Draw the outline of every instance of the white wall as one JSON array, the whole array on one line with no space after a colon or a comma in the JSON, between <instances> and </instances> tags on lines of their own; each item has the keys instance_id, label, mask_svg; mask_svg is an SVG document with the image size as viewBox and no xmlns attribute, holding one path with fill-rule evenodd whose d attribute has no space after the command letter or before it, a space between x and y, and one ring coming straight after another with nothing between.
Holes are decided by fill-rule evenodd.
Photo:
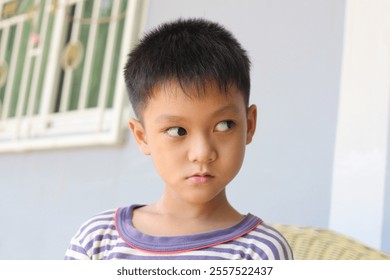
<instances>
[{"instance_id":1,"label":"white wall","mask_svg":"<svg viewBox=\"0 0 390 280\"><path fill-rule=\"evenodd\" d=\"M163 22L181 17L204 17L220 22L232 31L249 52L253 62L252 81L252 102L259 106L259 126L254 141L248 148L247 156L241 173L228 188L228 193L236 207L243 212L251 211L267 221L292 224L328 226L332 204L331 198L333 166L340 91L344 22L344 1L335 0L150 0L147 30ZM0 259L61 259L71 237L86 218L100 211L132 203L148 203L158 198L162 190L162 183L155 173L151 161L140 154L133 141L130 139L124 147L64 150L19 154L0 155L0 221L5 230L0 231ZM390 198L383 207L390 207ZM388 221L390 215L383 215L384 220ZM390 244L389 237L383 245Z\"/></svg>"},{"instance_id":2,"label":"white wall","mask_svg":"<svg viewBox=\"0 0 390 280\"><path fill-rule=\"evenodd\" d=\"M336 139L330 221L331 228L345 233L376 247L380 248L382 241L382 230L384 215L384 198L386 182L387 154L388 146L390 75L390 1L384 0L376 0L374 5L372 1L347 1L342 79Z\"/></svg>"}]
</instances>

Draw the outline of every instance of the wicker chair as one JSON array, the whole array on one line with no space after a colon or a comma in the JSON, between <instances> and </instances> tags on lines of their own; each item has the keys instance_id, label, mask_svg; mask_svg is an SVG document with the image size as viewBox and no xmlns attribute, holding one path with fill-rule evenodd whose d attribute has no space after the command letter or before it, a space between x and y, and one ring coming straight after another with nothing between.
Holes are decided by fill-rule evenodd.
<instances>
[{"instance_id":1,"label":"wicker chair","mask_svg":"<svg viewBox=\"0 0 390 280\"><path fill-rule=\"evenodd\" d=\"M390 255L375 249L368 247L357 241L345 236L330 230L312 227L301 227L289 225L285 225L273 224L272 226L274 227L282 233L291 245L294 255L294 259L299 260L390 260Z\"/></svg>"}]
</instances>

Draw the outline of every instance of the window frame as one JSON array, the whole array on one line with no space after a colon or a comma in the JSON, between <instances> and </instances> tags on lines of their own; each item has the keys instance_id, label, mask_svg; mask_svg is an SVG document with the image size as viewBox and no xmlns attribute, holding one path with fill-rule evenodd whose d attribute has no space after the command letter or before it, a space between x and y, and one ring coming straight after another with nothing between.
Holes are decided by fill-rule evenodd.
<instances>
[{"instance_id":1,"label":"window frame","mask_svg":"<svg viewBox=\"0 0 390 280\"><path fill-rule=\"evenodd\" d=\"M17 113L13 118L1 115L3 110L0 110L0 153L16 152L92 146L111 146L124 143L128 129L127 123L131 110L126 97L126 91L122 71L128 53L137 41L144 27L148 1L138 0L131 0L127 1L119 58L117 73L115 80L115 91L111 108L107 108L105 104L101 102L92 108L81 107L71 111L61 110L54 112L61 67L61 55L63 50L66 30L66 12L70 5L74 5L86 0L47 0L45 3L55 4L55 15L53 21L53 32L49 43L47 61L41 95L38 114L22 115ZM4 20L0 19L0 27L12 23L13 18L8 18ZM8 65L11 69L12 59Z\"/></svg>"}]
</instances>

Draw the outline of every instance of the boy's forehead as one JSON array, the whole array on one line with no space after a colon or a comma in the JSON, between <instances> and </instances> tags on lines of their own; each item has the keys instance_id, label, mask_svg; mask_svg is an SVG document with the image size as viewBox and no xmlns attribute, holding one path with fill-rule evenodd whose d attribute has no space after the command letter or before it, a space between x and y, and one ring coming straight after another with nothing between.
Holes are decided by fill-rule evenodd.
<instances>
[{"instance_id":1,"label":"boy's forehead","mask_svg":"<svg viewBox=\"0 0 390 280\"><path fill-rule=\"evenodd\" d=\"M158 97L172 98L183 97L187 98L192 101L206 99L213 96L221 96L226 97L228 100L236 95L242 95L235 85L230 85L226 87L220 86L215 82L194 83L188 83L184 84L177 81L171 81L169 82L161 83L155 86L152 90L151 99Z\"/></svg>"},{"instance_id":2,"label":"boy's forehead","mask_svg":"<svg viewBox=\"0 0 390 280\"><path fill-rule=\"evenodd\" d=\"M242 109L247 109L242 95L237 88L233 87L230 88L226 91L214 85L208 85L201 89L199 89L193 86L191 87L183 88L177 83L172 83L170 84L166 84L155 88L143 111L145 117L145 112L152 112L153 115L159 112L164 114L181 111L182 113L187 112L206 112L217 111L223 107L232 109L232 107L242 107Z\"/></svg>"}]
</instances>

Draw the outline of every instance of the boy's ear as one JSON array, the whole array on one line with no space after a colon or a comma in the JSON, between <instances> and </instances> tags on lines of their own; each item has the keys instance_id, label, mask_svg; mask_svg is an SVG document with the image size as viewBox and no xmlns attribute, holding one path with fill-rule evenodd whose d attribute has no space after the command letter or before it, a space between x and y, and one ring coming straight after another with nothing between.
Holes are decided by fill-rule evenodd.
<instances>
[{"instance_id":1,"label":"boy's ear","mask_svg":"<svg viewBox=\"0 0 390 280\"><path fill-rule=\"evenodd\" d=\"M247 131L246 144L252 143L251 142L253 137L256 129L257 115L257 109L256 105L252 105L248 108L247 117Z\"/></svg>"},{"instance_id":2,"label":"boy's ear","mask_svg":"<svg viewBox=\"0 0 390 280\"><path fill-rule=\"evenodd\" d=\"M151 155L147 141L146 136L145 130L141 122L132 118L129 121L130 130L131 130L135 140L138 146L142 153L146 155Z\"/></svg>"}]
</instances>

